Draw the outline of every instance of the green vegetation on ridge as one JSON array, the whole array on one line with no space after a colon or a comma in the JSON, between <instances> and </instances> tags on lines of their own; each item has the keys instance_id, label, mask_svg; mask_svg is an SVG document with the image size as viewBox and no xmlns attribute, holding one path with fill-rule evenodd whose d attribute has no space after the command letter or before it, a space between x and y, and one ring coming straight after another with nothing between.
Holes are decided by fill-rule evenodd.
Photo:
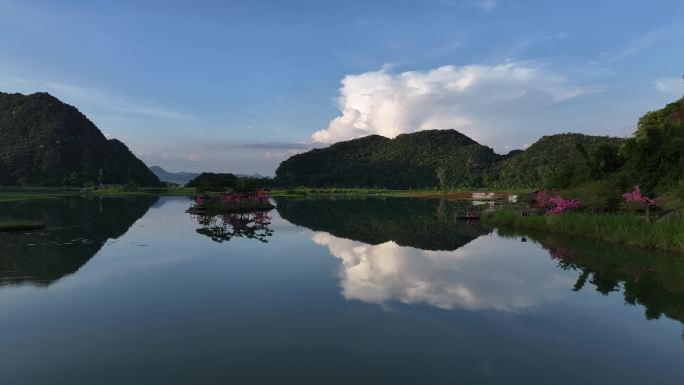
<instances>
[{"instance_id":1,"label":"green vegetation on ridge","mask_svg":"<svg viewBox=\"0 0 684 385\"><path fill-rule=\"evenodd\" d=\"M145 186L160 186L161 182L123 143L115 139L107 139L97 127L74 107L66 104L46 93L37 93L30 95L0 93L0 185L11 186L83 186L103 184L109 184Z\"/></svg>"},{"instance_id":2,"label":"green vegetation on ridge","mask_svg":"<svg viewBox=\"0 0 684 385\"><path fill-rule=\"evenodd\" d=\"M338 143L322 149L315 149L305 153L296 155L281 163L276 172L276 186L334 187L363 187L397 189L432 188L438 186L438 172L443 174L444 186L455 187L464 186L473 187L485 185L489 182L487 171L492 163L501 157L490 148L479 144L466 136L454 130L429 130L410 134L404 134L392 139L376 135Z\"/></svg>"},{"instance_id":3,"label":"green vegetation on ridge","mask_svg":"<svg viewBox=\"0 0 684 385\"><path fill-rule=\"evenodd\" d=\"M376 135L334 144L329 147L296 155L282 162L276 171L275 185L280 186L295 186L347 188L360 187L398 189L508 188L535 187L554 176L567 161L581 158L580 147L592 152L603 146L618 148L623 140L618 138L600 137L577 134L563 134L544 137L524 151L514 151L506 155L500 155L455 130L429 130L400 135L393 140Z\"/></svg>"}]
</instances>

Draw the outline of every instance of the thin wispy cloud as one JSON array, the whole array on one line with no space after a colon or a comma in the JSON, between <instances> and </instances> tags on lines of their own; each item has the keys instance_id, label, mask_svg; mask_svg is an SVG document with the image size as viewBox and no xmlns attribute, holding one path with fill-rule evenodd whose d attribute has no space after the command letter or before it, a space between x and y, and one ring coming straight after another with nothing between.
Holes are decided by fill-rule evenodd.
<instances>
[{"instance_id":1,"label":"thin wispy cloud","mask_svg":"<svg viewBox=\"0 0 684 385\"><path fill-rule=\"evenodd\" d=\"M658 28L642 34L633 38L618 48L606 51L601 54L597 62L604 63L614 63L637 55L660 44L669 44L674 41L679 42L684 36L684 29L680 23L675 23Z\"/></svg>"},{"instance_id":2,"label":"thin wispy cloud","mask_svg":"<svg viewBox=\"0 0 684 385\"><path fill-rule=\"evenodd\" d=\"M73 100L81 104L96 104L102 109L125 114L138 115L164 119L194 119L191 115L183 113L164 107L153 101L145 100L133 100L125 97L117 96L100 89L69 84L53 82L44 83L43 89L53 93L57 96L66 100Z\"/></svg>"},{"instance_id":3,"label":"thin wispy cloud","mask_svg":"<svg viewBox=\"0 0 684 385\"><path fill-rule=\"evenodd\" d=\"M305 150L313 148L314 144L310 143L300 142L248 142L233 145L236 147L256 149L269 149L292 150Z\"/></svg>"},{"instance_id":4,"label":"thin wispy cloud","mask_svg":"<svg viewBox=\"0 0 684 385\"><path fill-rule=\"evenodd\" d=\"M0 84L4 91L19 92L27 94L37 92L48 92L63 101L73 105L80 109L84 108L91 109L89 116L102 116L109 120L115 119L126 120L133 118L148 118L172 120L197 120L194 116L174 110L154 101L123 96L94 87L60 82L9 76L0 70Z\"/></svg>"}]
</instances>

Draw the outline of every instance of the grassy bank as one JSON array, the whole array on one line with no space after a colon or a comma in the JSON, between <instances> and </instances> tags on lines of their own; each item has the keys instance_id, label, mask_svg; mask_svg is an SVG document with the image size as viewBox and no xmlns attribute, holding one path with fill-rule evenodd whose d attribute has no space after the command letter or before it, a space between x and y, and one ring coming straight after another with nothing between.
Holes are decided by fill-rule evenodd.
<instances>
[{"instance_id":1,"label":"grassy bank","mask_svg":"<svg viewBox=\"0 0 684 385\"><path fill-rule=\"evenodd\" d=\"M39 199L58 198L56 197L70 196L75 194L75 190L67 188L46 188L0 187L0 202L7 201L18 201Z\"/></svg>"},{"instance_id":2,"label":"grassy bank","mask_svg":"<svg viewBox=\"0 0 684 385\"><path fill-rule=\"evenodd\" d=\"M297 188L278 188L269 190L269 195L278 197L323 196L359 196L434 198L440 199L463 200L471 199L471 194L475 192L492 192L498 194L521 194L528 190L502 189L458 189L438 190L434 189L414 190L373 189L369 188L315 188L299 187ZM81 188L14 187L6 187L0 186L0 201L11 201L54 198L58 197L80 195L177 195L188 196L197 194L196 188L177 187L179 188L131 187L120 186L97 188L93 187ZM206 193L210 195L220 193Z\"/></svg>"},{"instance_id":3,"label":"grassy bank","mask_svg":"<svg viewBox=\"0 0 684 385\"><path fill-rule=\"evenodd\" d=\"M521 194L530 190L498 189L454 189L440 190L434 189L412 190L374 189L368 188L315 188L300 187L283 189L284 188L273 189L268 193L272 196L282 197L293 196L317 196L336 195L359 196L398 197L432 198L449 199L471 199L472 193L479 192L493 192L499 194Z\"/></svg>"},{"instance_id":4,"label":"grassy bank","mask_svg":"<svg viewBox=\"0 0 684 385\"><path fill-rule=\"evenodd\" d=\"M46 226L42 221L32 220L10 219L0 219L0 232L14 232L36 230L42 229Z\"/></svg>"},{"instance_id":5,"label":"grassy bank","mask_svg":"<svg viewBox=\"0 0 684 385\"><path fill-rule=\"evenodd\" d=\"M0 187L0 202L58 198L67 196L90 195L100 196L109 195L115 196L126 195L195 195L195 188L166 188L122 187L88 188L59 188L37 187Z\"/></svg>"},{"instance_id":6,"label":"grassy bank","mask_svg":"<svg viewBox=\"0 0 684 385\"><path fill-rule=\"evenodd\" d=\"M500 210L495 212L486 214L483 218L485 222L497 226L539 230L574 235L583 236L626 245L680 252L684 252L684 220L678 219L659 221L648 223L643 219L629 214L607 214L569 213L553 216L541 215L524 217L511 211Z\"/></svg>"}]
</instances>

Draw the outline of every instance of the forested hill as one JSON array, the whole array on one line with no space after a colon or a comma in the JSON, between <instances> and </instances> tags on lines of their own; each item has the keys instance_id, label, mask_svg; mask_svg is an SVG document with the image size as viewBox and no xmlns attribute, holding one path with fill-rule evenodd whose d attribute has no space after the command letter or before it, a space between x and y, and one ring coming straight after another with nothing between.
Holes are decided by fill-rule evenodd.
<instances>
[{"instance_id":1,"label":"forested hill","mask_svg":"<svg viewBox=\"0 0 684 385\"><path fill-rule=\"evenodd\" d=\"M617 138L590 136L579 134L563 134L544 137L524 151L517 150L505 155L498 155L491 149L454 130L428 130L400 135L393 140L375 135L338 143L322 149L315 149L292 157L282 162L276 171L276 183L285 186L334 187L375 187L405 189L409 188L460 187L535 187L556 177L559 169L569 162L581 160L605 146L616 149L624 140Z\"/></svg>"},{"instance_id":2,"label":"forested hill","mask_svg":"<svg viewBox=\"0 0 684 385\"><path fill-rule=\"evenodd\" d=\"M0 93L0 185L71 186L79 186L102 183L107 184L132 184L142 186L159 186L160 181L123 143L115 139L108 140L96 126L74 107L66 104L46 93L37 93L29 95Z\"/></svg>"},{"instance_id":3,"label":"forested hill","mask_svg":"<svg viewBox=\"0 0 684 385\"><path fill-rule=\"evenodd\" d=\"M639 119L634 136L627 141L621 150L621 154L624 165L619 169L626 179L640 183L645 190L659 193L663 193L676 188L680 199L684 202L684 97L670 104L660 110L649 112Z\"/></svg>"},{"instance_id":4,"label":"forested hill","mask_svg":"<svg viewBox=\"0 0 684 385\"><path fill-rule=\"evenodd\" d=\"M544 136L525 150L517 152L503 161L492 166L493 185L497 187L537 187L554 185L558 183L557 179L564 177L562 171L573 166L577 163L585 164L589 162L611 162L604 158L618 152L625 140L621 138L602 136L592 136L575 133L568 133Z\"/></svg>"},{"instance_id":5,"label":"forested hill","mask_svg":"<svg viewBox=\"0 0 684 385\"><path fill-rule=\"evenodd\" d=\"M375 135L334 144L326 148L313 150L292 157L281 163L276 172L276 183L289 186L338 187L430 188L438 185L440 177L448 185L479 186L490 182L489 172L492 165L504 159L490 148L479 144L470 138L454 130L427 130L415 133L399 135L394 140Z\"/></svg>"}]
</instances>

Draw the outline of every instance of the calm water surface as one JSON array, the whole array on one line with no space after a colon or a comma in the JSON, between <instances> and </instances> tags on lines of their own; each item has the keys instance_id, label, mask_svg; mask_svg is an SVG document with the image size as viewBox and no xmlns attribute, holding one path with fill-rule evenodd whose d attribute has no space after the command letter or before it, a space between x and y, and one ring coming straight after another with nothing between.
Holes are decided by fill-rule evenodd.
<instances>
[{"instance_id":1,"label":"calm water surface","mask_svg":"<svg viewBox=\"0 0 684 385\"><path fill-rule=\"evenodd\" d=\"M191 202L185 197L73 198L25 203L0 203L0 217L15 216L47 219L48 230L28 234L0 235L0 384L418 384L684 384L684 261L679 257L538 234L516 234L452 220L464 203L403 199L277 199L277 209L267 214L201 218L184 213Z\"/></svg>"}]
</instances>

